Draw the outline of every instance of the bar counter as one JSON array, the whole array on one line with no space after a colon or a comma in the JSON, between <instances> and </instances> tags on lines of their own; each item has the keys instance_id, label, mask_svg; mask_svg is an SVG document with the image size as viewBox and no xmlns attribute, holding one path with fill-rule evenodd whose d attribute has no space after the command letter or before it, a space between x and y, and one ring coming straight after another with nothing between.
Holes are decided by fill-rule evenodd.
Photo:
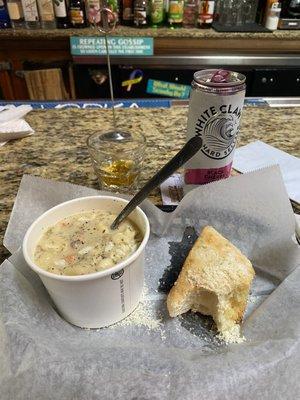
<instances>
[{"instance_id":1,"label":"bar counter","mask_svg":"<svg viewBox=\"0 0 300 400\"><path fill-rule=\"evenodd\" d=\"M278 30L271 32L218 32L213 29L183 28L175 29L171 29L167 27L153 28L139 28L122 26L118 26L116 30L112 35L123 36L128 36L163 37L183 38L216 39L274 39L280 40L284 39L289 40L300 40L300 30ZM0 30L0 37L5 38L49 38L50 35L53 38L59 38L73 36L89 36L98 35L98 31L91 27L87 28L79 29L55 29L51 30L39 29L30 30L24 29L19 29L15 30L11 29Z\"/></svg>"},{"instance_id":2,"label":"bar counter","mask_svg":"<svg viewBox=\"0 0 300 400\"><path fill-rule=\"evenodd\" d=\"M31 111L25 118L35 131L34 135L8 143L0 148L0 194L1 202L0 227L0 263L9 254L2 245L3 237L22 175L26 173L54 180L65 181L90 187L97 188L97 180L92 168L86 145L88 135L98 129L104 131L112 129L111 122L111 110L79 109L68 109L62 110L53 109ZM184 143L188 107L174 106L169 109L117 109L117 116L120 128L124 130L133 128L144 133L147 140L147 148L140 186L148 179L169 159L179 150ZM261 140L295 156L300 156L300 108L286 108L252 107L244 107L238 146L244 145L256 140ZM157 205L161 201L158 188L149 198Z\"/></svg>"},{"instance_id":3,"label":"bar counter","mask_svg":"<svg viewBox=\"0 0 300 400\"><path fill-rule=\"evenodd\" d=\"M273 32L218 32L213 29L205 29L189 28L171 29L167 27L138 29L133 27L129 27L119 26L111 35L130 37L137 36L150 37L154 37L154 54L198 54L202 51L212 51L219 50L220 54L233 51L259 53L290 53L299 54L300 45L300 30L277 30ZM55 29L51 30L37 29L33 30L21 29L16 30L10 29L0 30L0 51L10 51L12 44L16 50L23 52L30 49L33 52L37 50L49 50L53 49L60 50L69 50L69 36L98 36L99 32L95 29L90 27L82 29Z\"/></svg>"}]
</instances>

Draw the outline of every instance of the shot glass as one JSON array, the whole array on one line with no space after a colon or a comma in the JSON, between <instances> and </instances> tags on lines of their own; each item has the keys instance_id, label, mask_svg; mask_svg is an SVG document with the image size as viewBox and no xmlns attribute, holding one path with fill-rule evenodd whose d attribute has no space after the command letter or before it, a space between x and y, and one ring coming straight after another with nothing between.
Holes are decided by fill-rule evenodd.
<instances>
[{"instance_id":1,"label":"shot glass","mask_svg":"<svg viewBox=\"0 0 300 400\"><path fill-rule=\"evenodd\" d=\"M93 167L97 176L99 183L101 189L121 193L126 193L131 194L137 187L142 167L146 145L145 137L142 133L134 132L128 132L114 131L112 132L97 132L90 135L87 140L87 144Z\"/></svg>"}]
</instances>

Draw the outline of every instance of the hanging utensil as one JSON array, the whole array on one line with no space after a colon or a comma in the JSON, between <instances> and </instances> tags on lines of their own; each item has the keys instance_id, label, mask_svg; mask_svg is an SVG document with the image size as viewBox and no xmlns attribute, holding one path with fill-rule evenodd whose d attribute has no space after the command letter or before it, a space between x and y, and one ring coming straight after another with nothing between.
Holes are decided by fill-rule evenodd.
<instances>
[{"instance_id":1,"label":"hanging utensil","mask_svg":"<svg viewBox=\"0 0 300 400\"><path fill-rule=\"evenodd\" d=\"M109 78L110 95L112 104L113 122L114 130L117 131L117 123L115 109L115 104L112 78L110 56L108 42L108 34L114 31L117 22L117 18L115 14L108 6L107 0L100 0L100 9L97 11L100 15L100 21L96 23L97 19L96 16L93 17L94 21L93 25L100 33L104 34L107 62Z\"/></svg>"}]
</instances>

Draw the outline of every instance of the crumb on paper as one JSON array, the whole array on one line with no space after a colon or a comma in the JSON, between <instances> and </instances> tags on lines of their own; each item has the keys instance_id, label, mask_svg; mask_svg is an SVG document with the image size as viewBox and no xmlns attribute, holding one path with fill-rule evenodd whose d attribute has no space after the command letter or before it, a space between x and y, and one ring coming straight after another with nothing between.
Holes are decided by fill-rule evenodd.
<instances>
[{"instance_id":1,"label":"crumb on paper","mask_svg":"<svg viewBox=\"0 0 300 400\"><path fill-rule=\"evenodd\" d=\"M128 316L122 320L105 328L111 330L119 328L132 326L139 327L144 327L148 332L155 331L159 333L162 340L163 341L167 340L167 336L162 323L163 317L158 310L154 310L151 306L152 301L147 299L148 293L148 289L145 285L144 287L140 303L134 311ZM191 325L188 329L192 335L199 337L202 340L208 343L213 344L218 347L225 344L240 343L246 341L245 337L241 335L241 330L240 325L236 324L229 330L219 333L216 332L215 324L210 319L206 319L199 321L198 313L190 313L189 318L192 323L193 327ZM185 316L180 315L177 319L179 323L175 327L175 331L179 334L183 328L181 326ZM199 332L199 324L202 326ZM97 329L99 332L101 329Z\"/></svg>"},{"instance_id":2,"label":"crumb on paper","mask_svg":"<svg viewBox=\"0 0 300 400\"><path fill-rule=\"evenodd\" d=\"M259 297L260 296L250 295L248 297L248 303L254 304L257 300Z\"/></svg>"},{"instance_id":3,"label":"crumb on paper","mask_svg":"<svg viewBox=\"0 0 300 400\"><path fill-rule=\"evenodd\" d=\"M241 334L241 330L240 325L236 324L230 329L221 333L217 331L217 328L215 323L211 317L201 315L197 312L191 312L189 313L180 315L177 319L179 322L179 324L175 326L176 332L180 333L182 329L182 325L194 336L205 342L209 345L213 345L215 347L222 347L222 346L234 343L243 343L246 339Z\"/></svg>"},{"instance_id":4,"label":"crumb on paper","mask_svg":"<svg viewBox=\"0 0 300 400\"><path fill-rule=\"evenodd\" d=\"M141 300L139 304L135 310L128 316L122 320L108 327L108 329L115 329L119 327L133 326L144 327L149 331L159 331L162 340L166 340L166 334L162 327L162 316L158 315L156 310L151 309L151 301L147 300L148 288L144 287Z\"/></svg>"},{"instance_id":5,"label":"crumb on paper","mask_svg":"<svg viewBox=\"0 0 300 400\"><path fill-rule=\"evenodd\" d=\"M239 325L237 324L230 328L230 329L219 333L218 336L219 338L227 344L236 343L242 343L246 341L246 339L241 333L241 329Z\"/></svg>"},{"instance_id":6,"label":"crumb on paper","mask_svg":"<svg viewBox=\"0 0 300 400\"><path fill-rule=\"evenodd\" d=\"M111 328L123 326L128 326L132 325L139 326L143 326L151 330L153 330L158 329L161 325L161 319L157 318L155 318L149 310L147 306L147 301L142 301L144 302L140 302L136 309L127 317L108 328Z\"/></svg>"}]
</instances>

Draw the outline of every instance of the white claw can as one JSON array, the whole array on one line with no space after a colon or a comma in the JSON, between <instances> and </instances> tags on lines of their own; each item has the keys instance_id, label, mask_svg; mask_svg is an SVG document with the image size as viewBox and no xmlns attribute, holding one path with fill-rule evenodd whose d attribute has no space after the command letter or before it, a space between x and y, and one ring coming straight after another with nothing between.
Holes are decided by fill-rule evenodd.
<instances>
[{"instance_id":1,"label":"white claw can","mask_svg":"<svg viewBox=\"0 0 300 400\"><path fill-rule=\"evenodd\" d=\"M189 104L187 131L187 140L196 135L201 137L203 142L201 148L195 156L185 164L185 183L190 184L205 184L217 180L229 177L233 160L233 156L239 130L240 119L244 101L246 85L245 84L245 76L237 72L213 69L197 71L194 76Z\"/></svg>"}]
</instances>

